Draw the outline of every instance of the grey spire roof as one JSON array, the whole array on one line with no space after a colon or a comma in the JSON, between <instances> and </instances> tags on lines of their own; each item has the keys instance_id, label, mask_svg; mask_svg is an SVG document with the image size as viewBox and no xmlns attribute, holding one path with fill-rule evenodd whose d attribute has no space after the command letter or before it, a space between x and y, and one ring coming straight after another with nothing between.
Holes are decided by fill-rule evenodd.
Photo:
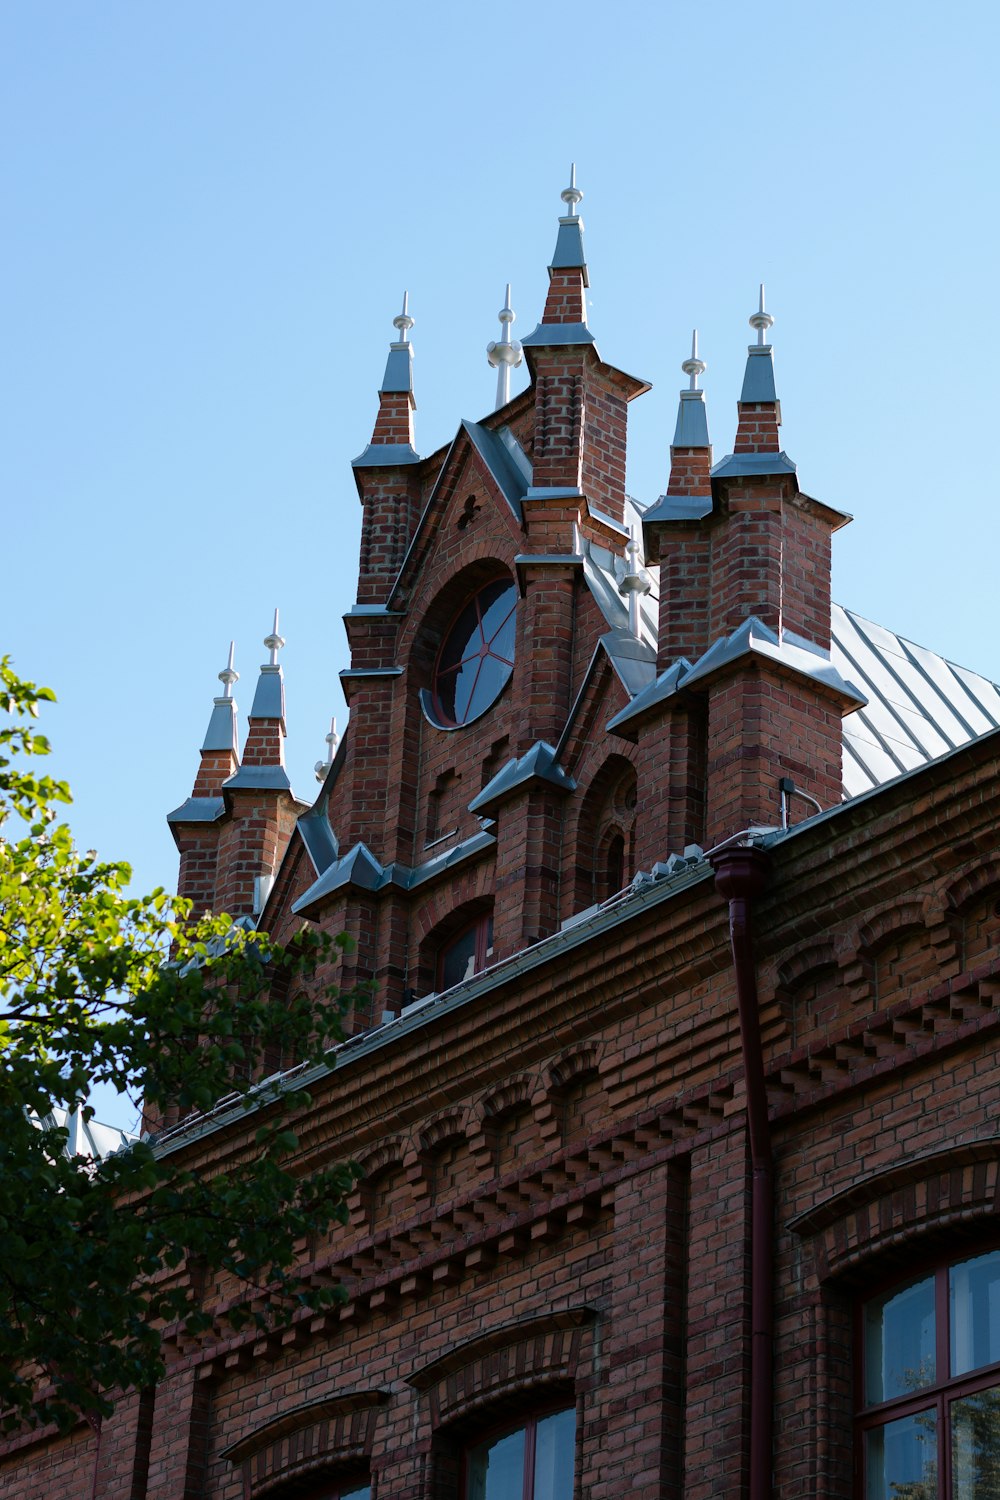
<instances>
[{"instance_id":1,"label":"grey spire roof","mask_svg":"<svg viewBox=\"0 0 1000 1500\"><path fill-rule=\"evenodd\" d=\"M576 187L576 170L574 162L571 166L570 184L560 195L567 208L567 213L560 217L556 246L549 270L581 268L584 273L584 284L588 284L583 238L583 221L577 212L577 207L584 194Z\"/></svg>"},{"instance_id":2,"label":"grey spire roof","mask_svg":"<svg viewBox=\"0 0 1000 1500\"><path fill-rule=\"evenodd\" d=\"M765 333L774 324L773 316L765 310L765 287L761 282L759 293L759 307L749 318L750 325L757 331L757 344L749 346L747 363L740 401L745 404L776 402L772 346L765 342Z\"/></svg>"},{"instance_id":3,"label":"grey spire roof","mask_svg":"<svg viewBox=\"0 0 1000 1500\"><path fill-rule=\"evenodd\" d=\"M227 666L218 675L223 685L223 695L215 698L213 709L206 734L201 748L203 752L216 751L229 751L237 755L237 705L232 696L232 688L240 677L234 666L234 642L231 641Z\"/></svg>"},{"instance_id":4,"label":"grey spire roof","mask_svg":"<svg viewBox=\"0 0 1000 1500\"><path fill-rule=\"evenodd\" d=\"M413 350L408 338L409 331L415 322L408 312L408 292L404 292L402 310L392 321L399 333L399 338L391 343L380 393L406 392L412 396L413 391L412 372Z\"/></svg>"},{"instance_id":5,"label":"grey spire roof","mask_svg":"<svg viewBox=\"0 0 1000 1500\"><path fill-rule=\"evenodd\" d=\"M692 355L682 363L682 371L689 376L689 388L680 392L678 415L672 447L708 448L710 444L704 392L698 388L698 380L708 366L698 355L698 334L696 328L692 333Z\"/></svg>"},{"instance_id":6,"label":"grey spire roof","mask_svg":"<svg viewBox=\"0 0 1000 1500\"><path fill-rule=\"evenodd\" d=\"M249 719L271 719L284 721L285 711L283 673L278 661L278 652L286 643L279 633L279 609L275 607L272 632L263 641L269 652L269 662L260 666L260 673Z\"/></svg>"}]
</instances>

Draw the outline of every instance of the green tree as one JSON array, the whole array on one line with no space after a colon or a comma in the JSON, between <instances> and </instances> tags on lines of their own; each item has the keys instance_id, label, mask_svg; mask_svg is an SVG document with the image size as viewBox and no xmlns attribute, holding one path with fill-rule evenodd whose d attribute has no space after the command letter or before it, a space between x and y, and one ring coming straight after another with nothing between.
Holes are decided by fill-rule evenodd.
<instances>
[{"instance_id":1,"label":"green tree","mask_svg":"<svg viewBox=\"0 0 1000 1500\"><path fill-rule=\"evenodd\" d=\"M321 1306L338 1299L338 1289L305 1289L295 1278L296 1243L345 1217L343 1201L355 1174L349 1163L306 1175L298 1168L294 1116L310 1102L303 1091L259 1082L266 1057L318 1060L339 1037L344 998L315 982L316 965L331 958L331 942L316 934L297 941L293 952L220 917L192 922L187 905L158 891L140 899L126 894L130 869L78 851L56 811L71 800L66 784L35 773L35 760L50 748L32 722L52 693L18 679L5 657L0 664L0 1013L0 1405L6 1425L108 1414L116 1391L152 1384L163 1373L162 1332L180 1320L190 1333L205 1333L212 1321L199 1302L199 1277L182 1274L185 1266L232 1273L246 1284L247 1298L227 1316L229 1326L287 1320L301 1305ZM67 1131L51 1125L53 1107L77 1110L101 1082L154 1107L178 1104L183 1115L207 1110L230 1094L254 1111L251 1159L214 1176L139 1141L101 1161L67 1154Z\"/></svg>"}]
</instances>

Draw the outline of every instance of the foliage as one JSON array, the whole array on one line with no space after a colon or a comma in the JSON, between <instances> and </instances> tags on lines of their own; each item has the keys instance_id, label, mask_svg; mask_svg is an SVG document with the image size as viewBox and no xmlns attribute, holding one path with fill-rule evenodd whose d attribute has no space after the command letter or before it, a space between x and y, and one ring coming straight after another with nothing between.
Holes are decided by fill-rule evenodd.
<instances>
[{"instance_id":1,"label":"foliage","mask_svg":"<svg viewBox=\"0 0 1000 1500\"><path fill-rule=\"evenodd\" d=\"M34 773L33 762L50 748L32 722L52 693L19 680L4 657L0 672L0 846L0 1403L7 1424L56 1420L61 1426L110 1411L114 1391L150 1385L163 1373L163 1331L180 1320L190 1333L204 1333L213 1321L200 1304L204 1279L220 1271L238 1279L244 1294L226 1315L230 1326L287 1319L304 1303L319 1307L339 1298L337 1289L306 1290L294 1277L296 1245L344 1216L343 1200L355 1174L351 1165L330 1166L307 1178L298 1168L294 1116L310 1102L304 1091L252 1083L274 1056L317 1061L339 1036L343 997L316 982L317 966L335 956L335 946L319 935L304 937L288 950L221 917L192 921L189 906L158 891L140 899L126 894L130 869L78 851L55 813L71 798L66 784ZM178 1104L182 1116L211 1109L225 1095L255 1111L255 1147L211 1170L188 1165L184 1153L139 1141L101 1161L67 1154L67 1131L54 1125L52 1108L76 1111L101 1082L159 1110Z\"/></svg>"}]
</instances>

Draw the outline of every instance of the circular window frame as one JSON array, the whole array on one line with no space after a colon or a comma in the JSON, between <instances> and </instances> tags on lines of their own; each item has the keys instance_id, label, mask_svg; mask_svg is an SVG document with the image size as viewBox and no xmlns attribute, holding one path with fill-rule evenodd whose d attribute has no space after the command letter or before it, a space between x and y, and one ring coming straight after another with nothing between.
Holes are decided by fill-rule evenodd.
<instances>
[{"instance_id":1,"label":"circular window frame","mask_svg":"<svg viewBox=\"0 0 1000 1500\"><path fill-rule=\"evenodd\" d=\"M453 613L435 657L431 689L420 689L419 698L424 715L432 726L447 733L464 729L476 722L492 709L502 696L512 678L514 669L514 648L509 659L495 654L488 648L511 619L517 606L517 585L509 575L500 574L489 579L467 594ZM476 607L477 627L466 639L470 643L479 631L480 672L484 661L491 660L501 663L507 670L495 692L460 720L453 719L443 707L439 687L442 660L454 645L456 629L472 606ZM483 612L478 603L484 594L496 589L498 584L503 586L492 605L506 596L510 596L511 603L500 624L488 641L483 630ZM457 673L464 662L477 653L469 652L456 660L455 666L447 671ZM477 691L479 676L478 672L469 696L471 709Z\"/></svg>"}]
</instances>

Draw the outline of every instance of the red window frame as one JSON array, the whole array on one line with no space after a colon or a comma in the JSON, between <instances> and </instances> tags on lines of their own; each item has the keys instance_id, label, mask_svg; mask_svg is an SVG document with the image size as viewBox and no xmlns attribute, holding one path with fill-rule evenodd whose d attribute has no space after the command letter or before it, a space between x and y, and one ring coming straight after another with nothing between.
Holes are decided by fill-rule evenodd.
<instances>
[{"instance_id":1,"label":"red window frame","mask_svg":"<svg viewBox=\"0 0 1000 1500\"><path fill-rule=\"evenodd\" d=\"M964 1263L1000 1250L1000 1242L991 1242L978 1247L968 1246L966 1252L943 1261L938 1258L914 1263L912 1274L904 1278L893 1277L873 1286L855 1308L854 1383L862 1403L855 1416L855 1493L864 1500L869 1500L865 1468L865 1435L900 1419L931 1411L936 1415L938 1500L949 1500L953 1493L952 1448L950 1409L952 1402L1000 1385L1000 1360L954 1376L950 1374L951 1350L949 1271ZM876 1403L866 1402L865 1337L864 1314L867 1304L883 1293L901 1290L934 1275L934 1308L935 1382L919 1390Z\"/></svg>"}]
</instances>

